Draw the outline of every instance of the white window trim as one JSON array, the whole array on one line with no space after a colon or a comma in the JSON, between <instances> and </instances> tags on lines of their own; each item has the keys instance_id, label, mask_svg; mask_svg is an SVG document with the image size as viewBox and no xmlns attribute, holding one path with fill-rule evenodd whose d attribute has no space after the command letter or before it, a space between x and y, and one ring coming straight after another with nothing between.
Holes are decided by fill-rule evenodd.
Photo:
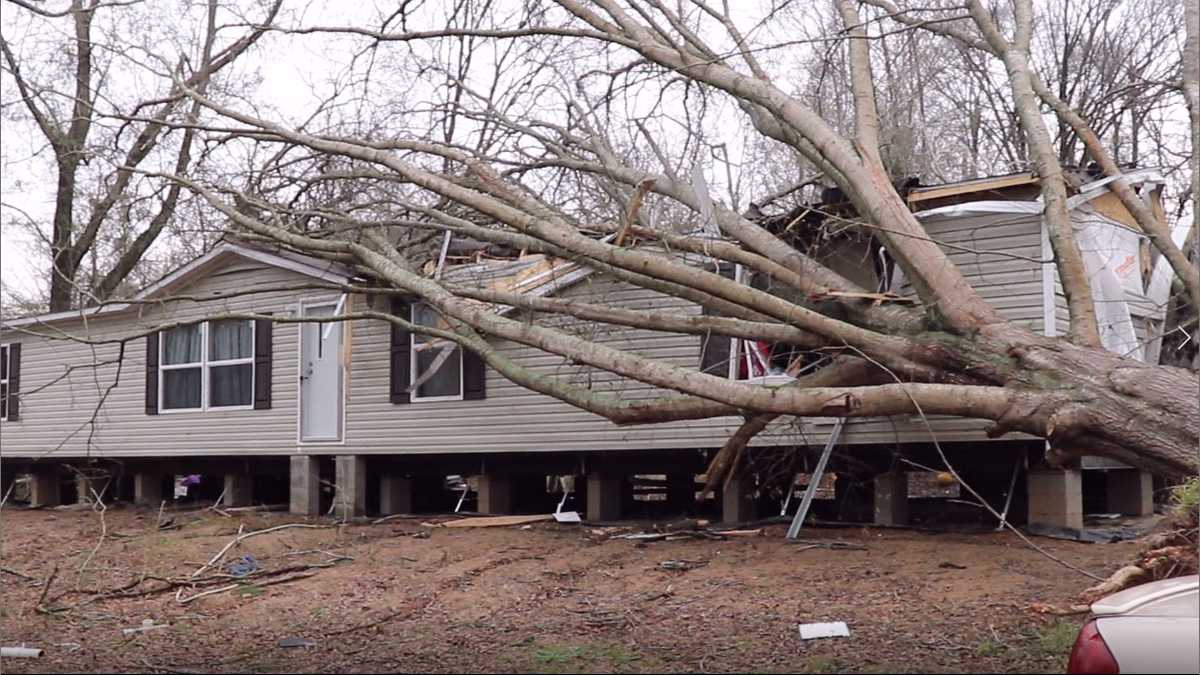
<instances>
[{"instance_id":1,"label":"white window trim","mask_svg":"<svg viewBox=\"0 0 1200 675\"><path fill-rule=\"evenodd\" d=\"M455 348L459 362L459 391L458 395L442 396L432 396L426 397L418 395L419 387L412 388L409 393L410 402L464 401L464 392L465 388L463 354L462 346L456 344ZM410 377L409 382L411 387L418 377L417 366L418 346L417 339L419 335L415 332L410 332ZM426 343L421 346L420 352L432 347L432 343ZM416 314L416 308L420 305L414 304L413 309L414 325Z\"/></svg>"},{"instance_id":2,"label":"white window trim","mask_svg":"<svg viewBox=\"0 0 1200 675\"><path fill-rule=\"evenodd\" d=\"M7 362L4 370L8 372L8 377L0 378L0 384L2 384L7 388L11 378L11 350L10 343L1 343L0 347L3 353L3 357ZM8 421L8 401L6 400L2 411L0 411L0 421ZM11 398L12 390L8 390L8 397Z\"/></svg>"},{"instance_id":3,"label":"white window trim","mask_svg":"<svg viewBox=\"0 0 1200 675\"><path fill-rule=\"evenodd\" d=\"M198 323L201 333L201 361L181 364L165 364L164 353L165 346L164 331L159 331L158 388L158 413L163 414L254 410L256 378L255 351L257 323L251 319L250 357L209 361L210 346L208 341L209 335L209 321ZM209 404L209 375L211 367L242 365L251 365L251 392L250 403L246 405L216 406ZM200 395L201 406L186 408L165 408L163 403L165 392L163 371L190 369L199 368L201 372Z\"/></svg>"}]
</instances>

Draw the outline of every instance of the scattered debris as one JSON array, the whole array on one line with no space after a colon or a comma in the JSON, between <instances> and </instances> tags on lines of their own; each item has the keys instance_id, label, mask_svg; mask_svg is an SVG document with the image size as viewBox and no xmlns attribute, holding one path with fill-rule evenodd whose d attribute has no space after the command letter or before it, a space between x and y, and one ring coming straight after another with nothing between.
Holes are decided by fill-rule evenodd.
<instances>
[{"instance_id":1,"label":"scattered debris","mask_svg":"<svg viewBox=\"0 0 1200 675\"><path fill-rule=\"evenodd\" d=\"M223 507L222 510L228 513L272 512L283 512L289 510L289 504L284 503L278 504L265 504L252 506L234 507Z\"/></svg>"},{"instance_id":2,"label":"scattered debris","mask_svg":"<svg viewBox=\"0 0 1200 675\"><path fill-rule=\"evenodd\" d=\"M1113 543L1138 538L1147 534L1156 526L1155 519L1129 519L1111 520L1100 518L1100 522L1105 524L1088 525L1083 528L1063 527L1035 523L1026 525L1025 529L1028 533L1049 538L1092 543Z\"/></svg>"},{"instance_id":3,"label":"scattered debris","mask_svg":"<svg viewBox=\"0 0 1200 675\"><path fill-rule=\"evenodd\" d=\"M682 531L648 532L610 535L608 539L622 539L645 543L660 541L675 541L693 539L719 541L724 541L727 537L725 532L710 530L680 530ZM751 535L733 535L737 536L753 536ZM598 533L594 529L592 533Z\"/></svg>"},{"instance_id":4,"label":"scattered debris","mask_svg":"<svg viewBox=\"0 0 1200 675\"><path fill-rule=\"evenodd\" d=\"M663 591L653 592L653 591L641 594L632 599L636 602L650 602L674 596L674 589L673 585L669 584Z\"/></svg>"},{"instance_id":5,"label":"scattered debris","mask_svg":"<svg viewBox=\"0 0 1200 675\"><path fill-rule=\"evenodd\" d=\"M762 528L746 530L721 530L713 532L716 534L727 537L755 537L762 536L763 532Z\"/></svg>"},{"instance_id":6,"label":"scattered debris","mask_svg":"<svg viewBox=\"0 0 1200 675\"><path fill-rule=\"evenodd\" d=\"M543 514L539 515L522 515L466 518L443 523L429 525L436 527L461 528L480 527L496 527L516 525L554 520L554 514Z\"/></svg>"},{"instance_id":7,"label":"scattered debris","mask_svg":"<svg viewBox=\"0 0 1200 675\"><path fill-rule=\"evenodd\" d=\"M241 560L230 564L227 568L230 574L236 577L243 577L260 569L258 562L252 554L244 554Z\"/></svg>"},{"instance_id":8,"label":"scattered debris","mask_svg":"<svg viewBox=\"0 0 1200 675\"><path fill-rule=\"evenodd\" d=\"M666 533L633 533L629 534L621 534L610 536L609 539L622 539L640 541L658 541L665 540L669 534Z\"/></svg>"},{"instance_id":9,"label":"scattered debris","mask_svg":"<svg viewBox=\"0 0 1200 675\"><path fill-rule=\"evenodd\" d=\"M277 645L282 648L298 648L315 647L317 643L308 639L297 637L285 637L278 640Z\"/></svg>"},{"instance_id":10,"label":"scattered debris","mask_svg":"<svg viewBox=\"0 0 1200 675\"><path fill-rule=\"evenodd\" d=\"M21 647L0 647L0 658L37 658L45 655L42 649L19 646Z\"/></svg>"},{"instance_id":11,"label":"scattered debris","mask_svg":"<svg viewBox=\"0 0 1200 675\"><path fill-rule=\"evenodd\" d=\"M837 622L799 624L800 639L806 640L835 637L849 637L850 635L846 622Z\"/></svg>"},{"instance_id":12,"label":"scattered debris","mask_svg":"<svg viewBox=\"0 0 1200 675\"><path fill-rule=\"evenodd\" d=\"M196 474L180 475L174 477L173 497L177 500L188 496L190 487L197 486L201 483L201 475Z\"/></svg>"},{"instance_id":13,"label":"scattered debris","mask_svg":"<svg viewBox=\"0 0 1200 675\"><path fill-rule=\"evenodd\" d=\"M849 542L837 540L824 541L820 540L792 539L786 541L787 543L800 545L797 550L806 550L818 548L822 548L832 550L848 550L863 551L868 550L865 545Z\"/></svg>"},{"instance_id":14,"label":"scattered debris","mask_svg":"<svg viewBox=\"0 0 1200 675\"><path fill-rule=\"evenodd\" d=\"M0 572L6 573L35 583L40 583L42 582L38 579L8 567L0 566Z\"/></svg>"},{"instance_id":15,"label":"scattered debris","mask_svg":"<svg viewBox=\"0 0 1200 675\"><path fill-rule=\"evenodd\" d=\"M1086 613L1090 612L1090 605L1082 604L1071 605L1067 607L1062 607L1047 603L1035 602L1024 607L1029 611L1041 614L1046 614L1056 616L1067 616Z\"/></svg>"},{"instance_id":16,"label":"scattered debris","mask_svg":"<svg viewBox=\"0 0 1200 675\"><path fill-rule=\"evenodd\" d=\"M412 514L392 514L375 519L371 521L371 525L379 524L399 519L414 519L424 517Z\"/></svg>"},{"instance_id":17,"label":"scattered debris","mask_svg":"<svg viewBox=\"0 0 1200 675\"><path fill-rule=\"evenodd\" d=\"M52 647L53 646L63 648L65 649L66 653L71 653L76 651L82 648L82 644L74 642L65 642L63 643L53 643Z\"/></svg>"},{"instance_id":18,"label":"scattered debris","mask_svg":"<svg viewBox=\"0 0 1200 675\"><path fill-rule=\"evenodd\" d=\"M686 571L698 568L706 565L709 561L681 560L667 560L659 563L658 567L663 570L678 571Z\"/></svg>"},{"instance_id":19,"label":"scattered debris","mask_svg":"<svg viewBox=\"0 0 1200 675\"><path fill-rule=\"evenodd\" d=\"M169 628L170 624L156 624L153 619L144 619L139 627L122 629L122 634L125 636L129 636L154 630Z\"/></svg>"},{"instance_id":20,"label":"scattered debris","mask_svg":"<svg viewBox=\"0 0 1200 675\"><path fill-rule=\"evenodd\" d=\"M183 596L183 585L177 590L176 599L179 604L187 604L201 598L238 589L242 589L243 596L255 595L258 591L249 589L261 589L262 587L290 582L314 576L316 572L300 572L287 576L283 576L249 583L242 581L213 589L197 593L191 596ZM302 567L305 569L332 566L333 562L326 564L316 564Z\"/></svg>"}]
</instances>

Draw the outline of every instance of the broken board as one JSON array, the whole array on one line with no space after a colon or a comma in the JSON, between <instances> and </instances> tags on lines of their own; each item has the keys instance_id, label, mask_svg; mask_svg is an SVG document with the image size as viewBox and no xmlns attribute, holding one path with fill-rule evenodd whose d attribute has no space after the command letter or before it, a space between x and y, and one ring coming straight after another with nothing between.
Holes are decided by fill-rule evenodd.
<instances>
[{"instance_id":1,"label":"broken board","mask_svg":"<svg viewBox=\"0 0 1200 675\"><path fill-rule=\"evenodd\" d=\"M457 528L486 527L496 527L507 526L554 520L554 514L540 514L538 515L520 515L468 518L441 523L440 527Z\"/></svg>"}]
</instances>

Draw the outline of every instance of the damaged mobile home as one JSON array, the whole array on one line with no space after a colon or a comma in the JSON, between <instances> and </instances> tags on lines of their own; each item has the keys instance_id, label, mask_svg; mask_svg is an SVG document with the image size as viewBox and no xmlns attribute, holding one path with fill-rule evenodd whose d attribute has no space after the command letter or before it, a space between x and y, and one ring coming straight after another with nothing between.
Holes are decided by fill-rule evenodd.
<instances>
[{"instance_id":1,"label":"damaged mobile home","mask_svg":"<svg viewBox=\"0 0 1200 675\"><path fill-rule=\"evenodd\" d=\"M420 324L437 325L438 315L419 303L387 294L344 294L332 285L362 282L351 269L326 261L227 240L127 301L87 309L5 320L0 331L3 403L0 409L0 456L5 492L16 474L29 474L30 503L53 506L73 491L86 498L103 471L108 491L157 505L177 474L203 474L231 507L287 496L292 512L313 515L336 506L347 516L450 509L458 495L445 493L446 475L472 476L478 512L497 514L548 508L547 476L574 476L576 502L590 520L614 520L640 508L633 495L654 492L675 513L696 510L697 476L743 420L733 417L623 427L506 380L472 353L377 320L327 320L365 310L395 312ZM1076 467L1048 467L1044 441L1027 437L986 438L983 420L891 417L847 420L812 418L777 424L754 439L753 446L782 460L769 466L752 464L725 487L714 505L729 523L753 519L756 508L779 508L804 482L828 444L836 499L822 507L826 516L896 525L909 519L909 474L919 467L941 468L940 451L981 495L1019 520L1070 529L1082 526L1085 488L1102 510L1145 515L1152 507L1152 481L1147 473L1089 457ZM1051 336L1065 331L1067 312L1043 225L1036 176L1021 174L931 187L907 186L908 204L975 288L1009 318ZM1171 276L1162 260L1154 260L1134 220L1100 179L1080 179L1069 204L1097 297L1105 347L1156 362ZM596 301L619 307L699 314L700 306L622 282L576 264L536 254L437 263L443 278L512 292ZM785 382L790 352L761 342L594 325L570 317L530 314L527 319L591 333L588 338L679 366L773 386ZM912 293L870 237L825 246L822 261L867 288L877 288L892 302ZM524 345L494 339L494 349L525 367L629 398L655 395L655 388L572 363ZM1126 175L1161 214L1161 176L1143 169ZM744 283L770 283L731 268Z\"/></svg>"}]
</instances>

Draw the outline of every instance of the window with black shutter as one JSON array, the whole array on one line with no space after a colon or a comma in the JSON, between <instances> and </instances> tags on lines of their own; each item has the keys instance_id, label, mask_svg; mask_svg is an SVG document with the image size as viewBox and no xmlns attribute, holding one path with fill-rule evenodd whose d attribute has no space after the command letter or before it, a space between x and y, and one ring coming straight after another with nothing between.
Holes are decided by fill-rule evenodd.
<instances>
[{"instance_id":1,"label":"window with black shutter","mask_svg":"<svg viewBox=\"0 0 1200 675\"><path fill-rule=\"evenodd\" d=\"M20 343L0 345L0 420L7 421L17 421L19 417L19 402L21 347Z\"/></svg>"},{"instance_id":2,"label":"window with black shutter","mask_svg":"<svg viewBox=\"0 0 1200 675\"><path fill-rule=\"evenodd\" d=\"M411 336L410 357L411 361L409 389L412 401L445 400L456 400L464 398L464 360L462 348L456 343L447 339L413 332ZM419 303L411 305L412 323L416 325L448 329L448 325L438 312L429 305Z\"/></svg>"},{"instance_id":3,"label":"window with black shutter","mask_svg":"<svg viewBox=\"0 0 1200 675\"><path fill-rule=\"evenodd\" d=\"M146 351L145 412L150 415L171 412L253 409L267 409L272 405L270 388L272 324L270 320L239 320L217 320L185 325L147 335Z\"/></svg>"},{"instance_id":4,"label":"window with black shutter","mask_svg":"<svg viewBox=\"0 0 1200 675\"><path fill-rule=\"evenodd\" d=\"M409 392L411 367L410 358L410 330L395 323L390 323L389 397L392 404L407 404L411 402L411 397ZM408 302L400 298L394 298L391 303L391 313L396 316L407 321L411 316L411 307Z\"/></svg>"}]
</instances>

